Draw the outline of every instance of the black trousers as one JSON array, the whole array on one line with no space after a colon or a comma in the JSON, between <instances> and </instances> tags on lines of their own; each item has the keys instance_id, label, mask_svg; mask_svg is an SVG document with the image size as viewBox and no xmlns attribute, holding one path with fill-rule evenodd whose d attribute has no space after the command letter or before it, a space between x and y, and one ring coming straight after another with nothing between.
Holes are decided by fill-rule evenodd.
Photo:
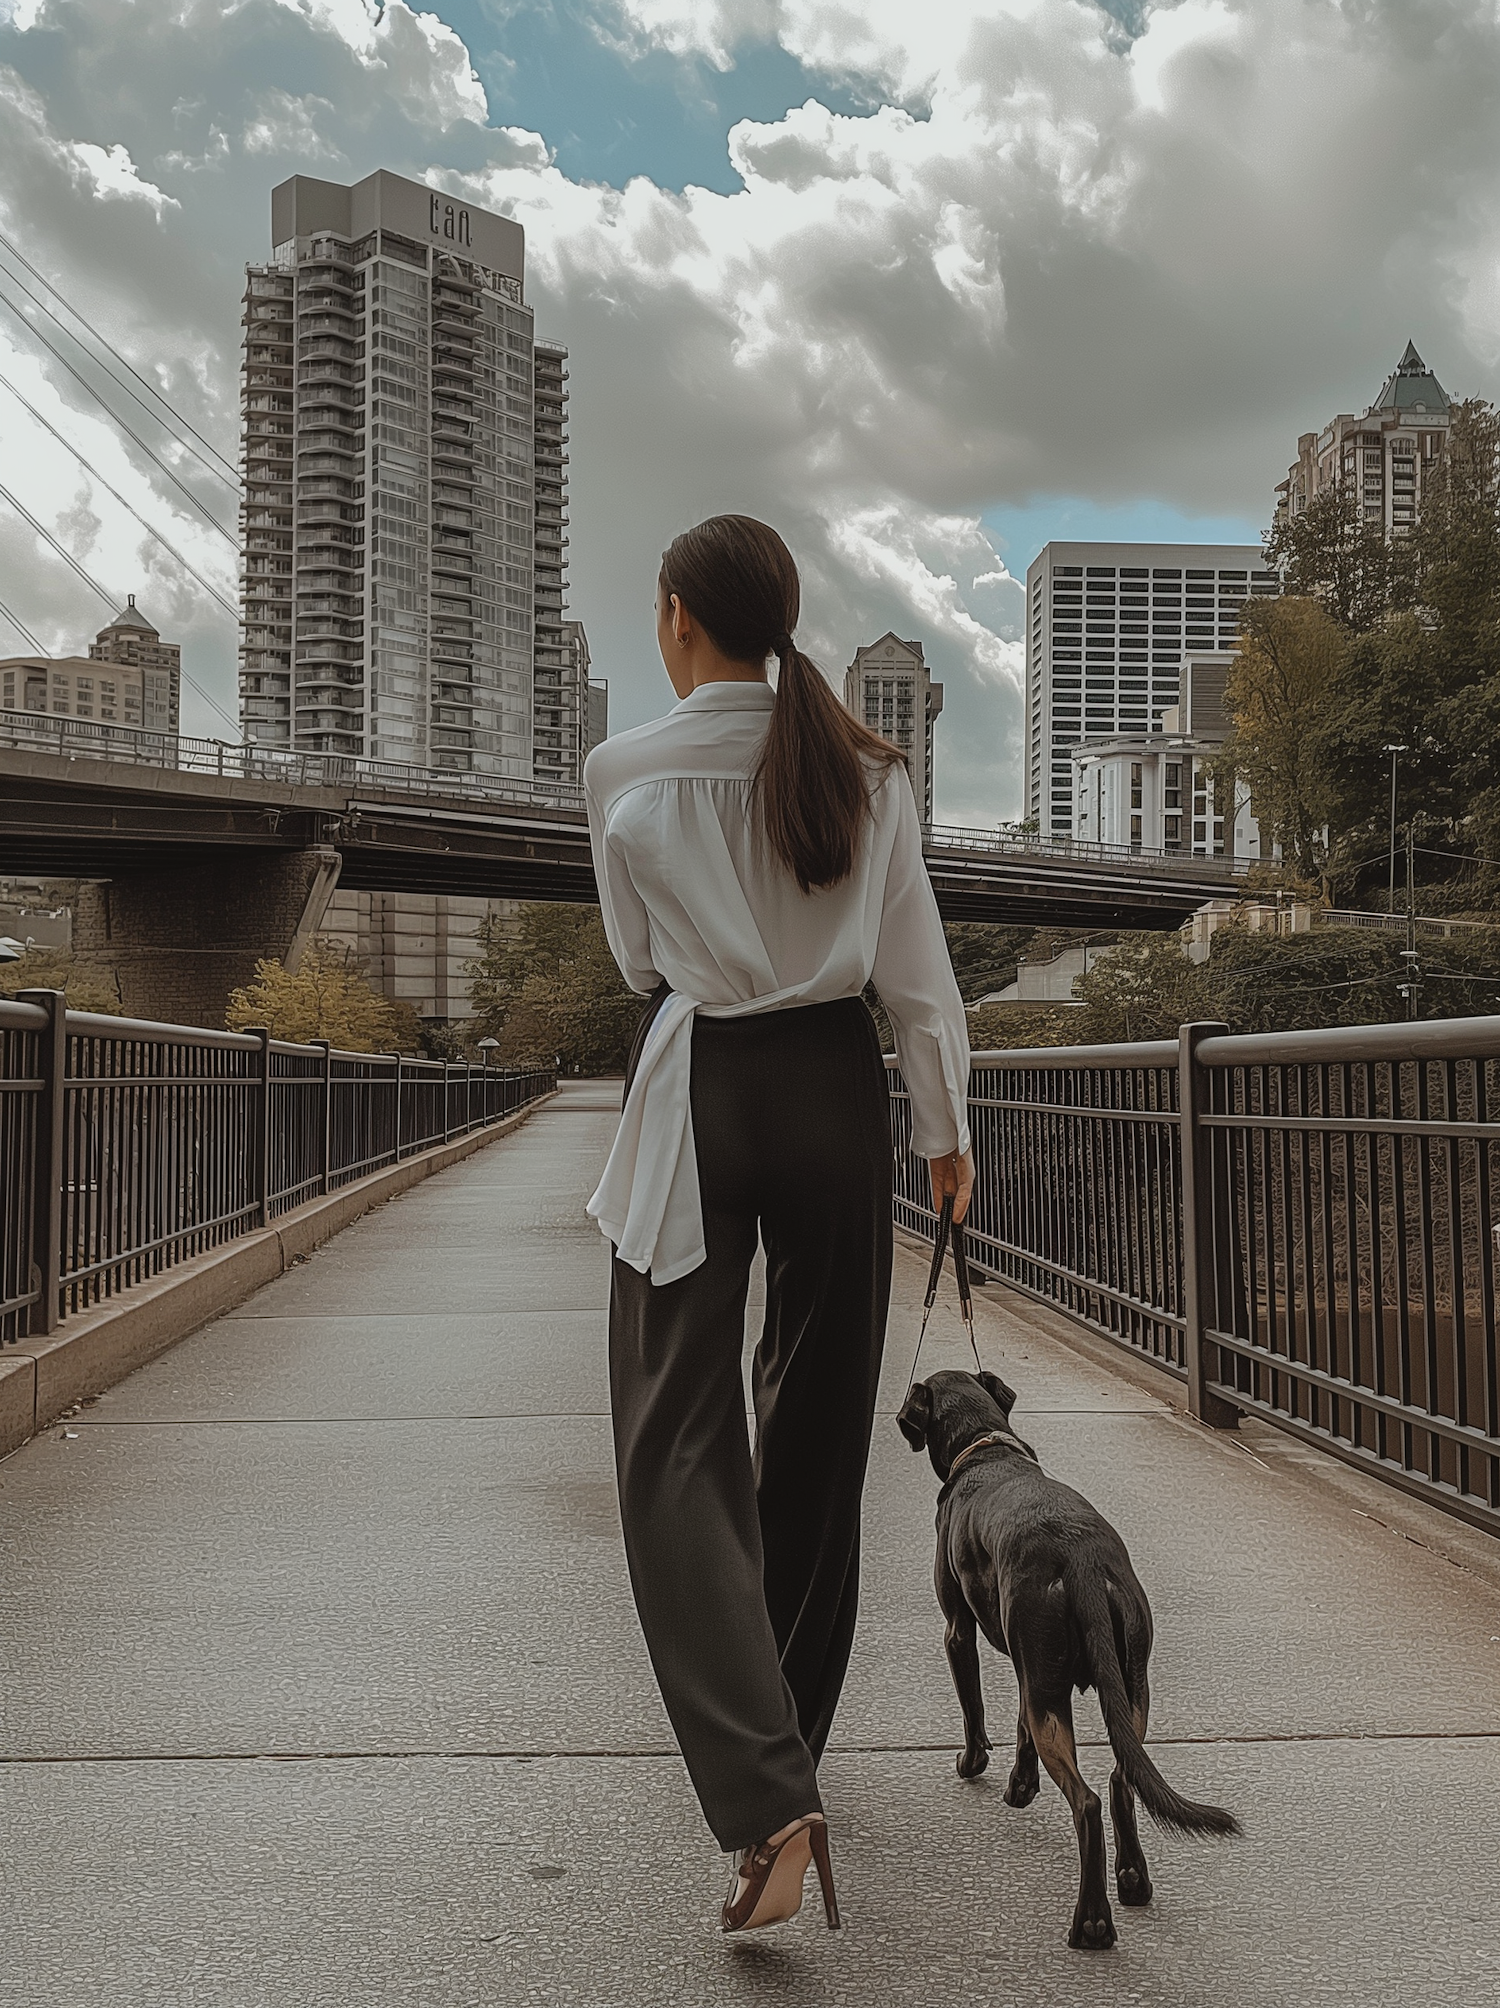
<instances>
[{"instance_id":1,"label":"black trousers","mask_svg":"<svg viewBox=\"0 0 1500 2008\"><path fill-rule=\"evenodd\" d=\"M889 1298L892 1255L892 1151L885 1075L873 1020L858 998L738 1019L694 1021L691 1096L708 1257L699 1269L662 1288L615 1259L610 1304L611 1390L620 1502L634 1597L664 1701L709 1825L725 1850L747 1846L821 1805L815 1775L847 1669L857 1614L860 1510ZM767 1252L767 1307L753 1368L754 1452L748 1440L741 1369L747 1289L758 1234Z\"/></svg>"}]
</instances>

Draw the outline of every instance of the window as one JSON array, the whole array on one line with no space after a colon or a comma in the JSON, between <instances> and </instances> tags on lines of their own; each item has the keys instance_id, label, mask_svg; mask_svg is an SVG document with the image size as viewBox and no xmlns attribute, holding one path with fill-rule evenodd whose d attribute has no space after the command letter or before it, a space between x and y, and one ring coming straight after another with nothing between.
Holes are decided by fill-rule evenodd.
<instances>
[{"instance_id":1,"label":"window","mask_svg":"<svg viewBox=\"0 0 1500 2008\"><path fill-rule=\"evenodd\" d=\"M1131 815L1130 824L1130 842L1133 850L1140 850L1142 846L1142 818L1139 814Z\"/></svg>"},{"instance_id":2,"label":"window","mask_svg":"<svg viewBox=\"0 0 1500 2008\"><path fill-rule=\"evenodd\" d=\"M1131 798L1130 805L1133 810L1140 810L1142 806L1142 762L1132 762L1130 771L1131 787Z\"/></svg>"},{"instance_id":3,"label":"window","mask_svg":"<svg viewBox=\"0 0 1500 2008\"><path fill-rule=\"evenodd\" d=\"M1180 815L1166 815L1163 820L1164 848L1169 851L1180 849L1182 840L1181 831L1182 820Z\"/></svg>"}]
</instances>

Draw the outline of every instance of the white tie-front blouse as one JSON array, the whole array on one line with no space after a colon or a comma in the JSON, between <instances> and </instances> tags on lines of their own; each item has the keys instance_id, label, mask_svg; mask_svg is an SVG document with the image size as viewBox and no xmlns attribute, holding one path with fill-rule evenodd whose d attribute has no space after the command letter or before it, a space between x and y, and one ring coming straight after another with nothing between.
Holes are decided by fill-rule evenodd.
<instances>
[{"instance_id":1,"label":"white tie-front blouse","mask_svg":"<svg viewBox=\"0 0 1500 2008\"><path fill-rule=\"evenodd\" d=\"M697 687L664 718L606 740L589 754L584 774L598 892L609 945L629 986L647 995L664 979L672 991L651 1025L602 1181L588 1206L622 1259L661 1286L691 1272L706 1259L690 1101L693 1014L729 1017L857 997L872 977L895 1031L897 1052L911 1095L914 1152L927 1158L969 1148L966 1099L969 1053L965 1016L924 862L913 791L903 766L891 764L873 781L870 817L851 877L834 887L804 894L751 824L750 787L775 695L761 682L714 682Z\"/></svg>"}]
</instances>

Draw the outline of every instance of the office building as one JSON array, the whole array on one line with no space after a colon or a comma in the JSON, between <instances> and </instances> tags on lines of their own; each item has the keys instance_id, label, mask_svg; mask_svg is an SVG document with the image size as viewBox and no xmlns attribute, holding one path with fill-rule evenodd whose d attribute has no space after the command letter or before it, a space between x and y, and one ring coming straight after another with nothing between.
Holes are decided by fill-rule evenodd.
<instances>
[{"instance_id":1,"label":"office building","mask_svg":"<svg viewBox=\"0 0 1500 2008\"><path fill-rule=\"evenodd\" d=\"M904 755L924 828L933 822L933 771L934 727L943 705L943 685L931 681L920 642L903 640L890 631L875 642L859 648L846 671L844 699L847 708L873 731L898 746Z\"/></svg>"},{"instance_id":2,"label":"office building","mask_svg":"<svg viewBox=\"0 0 1500 2008\"><path fill-rule=\"evenodd\" d=\"M385 996L410 1005L426 1024L461 1027L474 1016L467 965L479 952L479 928L486 919L514 920L520 902L473 895L443 895L334 888L319 929L319 938L357 958L371 981Z\"/></svg>"},{"instance_id":3,"label":"office building","mask_svg":"<svg viewBox=\"0 0 1500 2008\"><path fill-rule=\"evenodd\" d=\"M1318 432L1299 436L1298 457L1277 489L1277 520L1299 516L1319 493L1342 483L1355 488L1365 521L1380 524L1388 536L1406 535L1418 520L1422 492L1441 456L1450 420L1449 398L1410 341L1405 353L1364 415L1339 414Z\"/></svg>"},{"instance_id":4,"label":"office building","mask_svg":"<svg viewBox=\"0 0 1500 2008\"><path fill-rule=\"evenodd\" d=\"M1248 596L1278 593L1278 577L1266 568L1259 546L1048 543L1028 569L1025 698L1026 738L1025 816L1047 835L1070 836L1075 830L1074 748L1086 737L1147 734L1161 725L1163 714L1179 703L1184 657L1234 646L1239 607Z\"/></svg>"},{"instance_id":5,"label":"office building","mask_svg":"<svg viewBox=\"0 0 1500 2008\"><path fill-rule=\"evenodd\" d=\"M519 224L383 171L351 186L297 176L272 191L272 260L248 268L245 298L242 709L246 737L273 746L378 758L506 781L531 780L534 765L537 662L551 680L563 610L562 533L566 512L566 351L537 345L523 290L524 236Z\"/></svg>"},{"instance_id":6,"label":"office building","mask_svg":"<svg viewBox=\"0 0 1500 2008\"><path fill-rule=\"evenodd\" d=\"M0 709L68 717L102 725L177 737L180 700L180 647L165 642L137 607L132 593L125 608L89 645L87 657L21 656L0 660Z\"/></svg>"},{"instance_id":7,"label":"office building","mask_svg":"<svg viewBox=\"0 0 1500 2008\"><path fill-rule=\"evenodd\" d=\"M1159 730L1085 738L1073 748L1074 834L1078 839L1131 850L1259 859L1261 838L1245 783L1216 773L1217 758L1233 726L1224 701L1232 654L1188 654L1182 666L1180 703L1162 711ZM1231 814L1228 791L1232 784L1235 797Z\"/></svg>"}]
</instances>

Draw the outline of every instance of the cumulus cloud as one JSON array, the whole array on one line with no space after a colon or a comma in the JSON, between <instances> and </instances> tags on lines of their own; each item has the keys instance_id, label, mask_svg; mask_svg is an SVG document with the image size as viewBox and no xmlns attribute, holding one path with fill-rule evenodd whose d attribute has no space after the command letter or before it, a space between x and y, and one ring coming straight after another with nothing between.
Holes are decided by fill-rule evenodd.
<instances>
[{"instance_id":1,"label":"cumulus cloud","mask_svg":"<svg viewBox=\"0 0 1500 2008\"><path fill-rule=\"evenodd\" d=\"M725 135L743 189L731 195L570 181L539 134L495 126L463 40L437 11L357 0L136 0L0 0L0 222L202 426L233 451L241 267L266 252L269 185L299 169L355 176L385 165L497 204L523 221L540 326L572 347L573 596L625 724L661 708L648 614L656 554L679 526L717 508L747 508L782 525L805 565L805 638L833 672L886 627L921 638L948 692L938 770L941 814L992 821L1019 808L1020 589L982 528L986 510L1059 494L1264 520L1298 433L1371 396L1410 334L1453 391L1494 389L1500 244L1500 25L1488 0L1197 0L1132 9L1068 0L615 0L618 40L729 67L746 48L776 42L811 71L840 79L862 116L809 101ZM163 573L197 645L228 691L233 637ZM139 550L84 483L100 562L123 592ZM75 391L38 363L81 445L102 432ZM58 524L81 491L60 463L44 498ZM121 483L163 484L116 443ZM0 515L0 565L32 549ZM0 441L28 438L0 403Z\"/></svg>"}]
</instances>

